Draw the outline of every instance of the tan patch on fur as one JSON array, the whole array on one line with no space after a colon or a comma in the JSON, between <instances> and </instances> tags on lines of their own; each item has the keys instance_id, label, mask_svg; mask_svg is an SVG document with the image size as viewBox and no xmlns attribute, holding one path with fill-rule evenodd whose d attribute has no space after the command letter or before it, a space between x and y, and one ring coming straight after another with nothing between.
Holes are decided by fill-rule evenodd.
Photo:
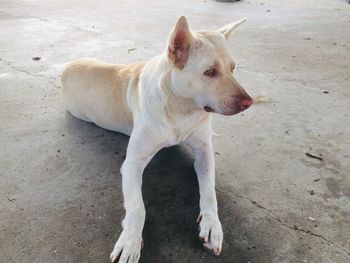
<instances>
[{"instance_id":1,"label":"tan patch on fur","mask_svg":"<svg viewBox=\"0 0 350 263\"><path fill-rule=\"evenodd\" d=\"M84 58L73 62L67 66L62 75L62 91L63 99L69 111L75 116L82 119L93 122L102 127L111 130L115 130L129 135L133 127L133 120L132 113L127 101L127 94L132 93L137 89L139 76L144 66L144 62L129 65L109 64L93 59Z\"/></svg>"}]
</instances>

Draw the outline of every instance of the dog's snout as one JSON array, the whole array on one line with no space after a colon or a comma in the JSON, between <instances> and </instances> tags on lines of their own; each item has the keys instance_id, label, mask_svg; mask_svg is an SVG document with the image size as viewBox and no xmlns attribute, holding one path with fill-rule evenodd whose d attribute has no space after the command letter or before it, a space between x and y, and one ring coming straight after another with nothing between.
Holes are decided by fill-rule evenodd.
<instances>
[{"instance_id":1,"label":"dog's snout","mask_svg":"<svg viewBox=\"0 0 350 263\"><path fill-rule=\"evenodd\" d=\"M248 109L254 102L252 98L248 97L249 98L243 98L238 101L238 105L239 107L242 111Z\"/></svg>"}]
</instances>

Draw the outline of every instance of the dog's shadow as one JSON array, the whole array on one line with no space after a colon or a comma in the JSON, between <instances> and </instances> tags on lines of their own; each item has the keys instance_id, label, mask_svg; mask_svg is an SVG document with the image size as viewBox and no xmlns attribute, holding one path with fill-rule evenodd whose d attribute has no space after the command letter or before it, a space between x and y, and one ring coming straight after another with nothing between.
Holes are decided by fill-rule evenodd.
<instances>
[{"instance_id":1,"label":"dog's shadow","mask_svg":"<svg viewBox=\"0 0 350 263\"><path fill-rule=\"evenodd\" d=\"M221 215L221 219L226 237L224 243L224 252L220 257L216 257L207 252L203 247L201 242L198 237L198 225L196 221L199 214L199 189L196 174L193 167L193 155L188 147L183 145L173 147L164 149L157 154L150 163L144 173L143 190L143 195L147 213L147 217L143 233L145 242L145 246L142 252L141 263L156 262L168 263L184 262L188 263L211 262L249 262L249 258L241 246L241 242L237 242L234 232L238 232L245 231L236 223L240 222L239 215L235 208L231 198L227 198L223 192L218 193L219 214L223 214L227 215L234 213L234 217L226 219ZM220 212L220 208L229 210L225 212ZM228 225L224 225L227 221Z\"/></svg>"},{"instance_id":2,"label":"dog's shadow","mask_svg":"<svg viewBox=\"0 0 350 263\"><path fill-rule=\"evenodd\" d=\"M197 179L193 166L194 159L190 150L185 144L161 150L154 158L144 171L142 192L146 209L146 220L143 235L145 244L141 254L140 263L157 262L167 263L172 262L186 262L191 263L206 262L249 262L248 251L243 250L241 243L235 236L245 230L241 225L244 215L239 214L231 197L222 192L218 193L218 199L219 211L225 235L223 256L215 257L204 250L202 244L198 238L198 227L196 220L199 214L199 192ZM105 226L101 226L99 241L94 239L94 243L87 244L90 250L99 250L108 257L121 230L121 226L116 222L115 218L120 216L120 223L124 214L122 205L121 180L119 169L125 157L126 148L128 143L128 137L114 132L104 130L90 123L84 122L74 118L67 113L66 126L70 131L70 141L73 149L84 141L84 146L89 149L89 155L84 155L86 151L78 153L84 154L81 158L99 158L97 165L108 166L102 168L110 172L89 178L93 183L105 185L100 189L110 194L100 201L98 193L94 192L95 199L91 202L106 204L104 208L99 206L94 206L92 214L98 209L100 213L106 213ZM224 208L227 212L220 212ZM228 214L230 218L225 218ZM106 182L97 182L102 180Z\"/></svg>"},{"instance_id":3,"label":"dog's shadow","mask_svg":"<svg viewBox=\"0 0 350 263\"><path fill-rule=\"evenodd\" d=\"M183 146L176 146L160 151L152 160L144 173L143 194L147 213L147 217L144 231L145 247L142 253L142 258L141 262L151 262L158 258L164 260L161 262L180 262L175 259L183 258L184 251L198 249L199 245L196 218L199 213L199 199L197 178L193 169L193 160L189 149Z\"/></svg>"}]
</instances>

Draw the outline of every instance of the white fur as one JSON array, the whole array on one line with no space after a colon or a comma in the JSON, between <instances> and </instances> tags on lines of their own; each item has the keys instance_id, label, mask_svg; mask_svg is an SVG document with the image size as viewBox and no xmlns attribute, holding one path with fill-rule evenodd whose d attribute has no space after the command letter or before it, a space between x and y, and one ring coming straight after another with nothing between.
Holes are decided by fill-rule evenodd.
<instances>
[{"instance_id":1,"label":"white fur","mask_svg":"<svg viewBox=\"0 0 350 263\"><path fill-rule=\"evenodd\" d=\"M75 116L84 120L93 122L102 127L130 135L126 158L120 170L123 177L123 191L126 214L123 223L123 231L110 256L112 261L135 263L139 260L142 243L142 232L146 213L141 192L143 171L151 159L160 149L185 142L192 148L195 156L195 168L198 178L200 193L200 238L204 240L204 246L216 255L221 253L223 234L221 224L218 216L215 189L215 167L212 145L211 114L203 110L206 105L219 113L231 115L243 110L237 108L237 100L250 98L233 78L230 66L233 62L224 34L231 31L233 26L228 26L222 34L216 31L191 32L184 17L180 17L176 27L170 36L169 41L174 41L178 33L184 33L191 44L189 49L177 50L174 56L182 55L189 51L184 67L176 66L169 55L170 49L146 63L127 65L108 64L92 59L80 59L67 66L62 76L62 96L68 110ZM217 78L209 78L202 73L212 66L216 66L221 73ZM167 47L178 48L177 43L168 43Z\"/></svg>"}]
</instances>

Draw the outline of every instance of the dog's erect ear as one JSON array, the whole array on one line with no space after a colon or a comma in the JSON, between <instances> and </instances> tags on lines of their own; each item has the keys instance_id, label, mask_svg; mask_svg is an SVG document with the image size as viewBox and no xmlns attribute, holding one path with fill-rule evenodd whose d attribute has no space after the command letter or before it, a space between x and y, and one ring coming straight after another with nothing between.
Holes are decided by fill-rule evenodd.
<instances>
[{"instance_id":1,"label":"dog's erect ear","mask_svg":"<svg viewBox=\"0 0 350 263\"><path fill-rule=\"evenodd\" d=\"M181 16L178 20L176 25L174 29L170 34L168 42L168 54L169 58L174 65L179 68L183 69L188 60L190 48L191 41L193 40L193 35L191 34L189 26L185 17Z\"/></svg>"},{"instance_id":2,"label":"dog's erect ear","mask_svg":"<svg viewBox=\"0 0 350 263\"><path fill-rule=\"evenodd\" d=\"M223 34L226 39L228 39L235 28L236 28L247 20L245 17L244 19L240 20L224 26L218 30L221 34Z\"/></svg>"}]
</instances>

